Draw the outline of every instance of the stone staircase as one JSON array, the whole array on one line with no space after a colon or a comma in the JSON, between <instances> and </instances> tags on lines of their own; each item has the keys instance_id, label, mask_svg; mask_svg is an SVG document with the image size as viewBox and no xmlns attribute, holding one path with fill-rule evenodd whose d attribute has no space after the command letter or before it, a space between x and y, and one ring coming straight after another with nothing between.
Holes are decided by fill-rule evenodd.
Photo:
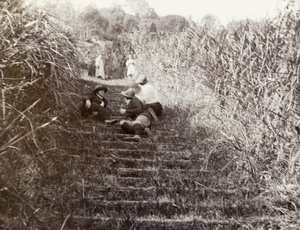
<instances>
[{"instance_id":1,"label":"stone staircase","mask_svg":"<svg viewBox=\"0 0 300 230\"><path fill-rule=\"evenodd\" d=\"M192 153L186 146L186 139L171 129L167 121L168 117L166 113L161 124L153 127L153 132L158 137L155 143L145 136L142 142L124 142L124 137L129 135L123 133L118 124L108 125L91 120L82 121L78 126L70 125L68 129L72 151L60 156L58 162L68 162L73 165L65 179L70 185L70 201L69 205L71 212L65 226L65 229L161 229L242 229L249 223L270 223L269 219L263 218L263 209L257 210L254 198L256 194L246 188L236 187L226 187L226 177L222 178L218 170L209 171L204 168L207 158L204 152ZM118 112L123 99L119 93L127 87L120 86L109 86L108 98L111 108L114 112L113 116L121 118ZM92 89L94 84L88 84Z\"/></svg>"}]
</instances>

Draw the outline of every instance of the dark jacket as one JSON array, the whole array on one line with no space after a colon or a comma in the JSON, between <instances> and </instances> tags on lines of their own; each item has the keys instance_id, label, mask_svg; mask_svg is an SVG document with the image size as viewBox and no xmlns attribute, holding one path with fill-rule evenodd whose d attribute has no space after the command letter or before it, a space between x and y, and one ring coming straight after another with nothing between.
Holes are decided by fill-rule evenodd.
<instances>
[{"instance_id":1,"label":"dark jacket","mask_svg":"<svg viewBox=\"0 0 300 230\"><path fill-rule=\"evenodd\" d=\"M126 109L125 116L130 118L134 120L136 117L144 111L144 107L142 102L136 97L133 97L128 104L125 109Z\"/></svg>"},{"instance_id":2,"label":"dark jacket","mask_svg":"<svg viewBox=\"0 0 300 230\"><path fill-rule=\"evenodd\" d=\"M83 98L83 99L84 104L86 100L90 100L92 105L94 102L95 104L100 105L101 105L102 102L104 102L104 108L106 108L108 104L108 100L105 97L101 98L93 93L92 93L84 97Z\"/></svg>"}]
</instances>

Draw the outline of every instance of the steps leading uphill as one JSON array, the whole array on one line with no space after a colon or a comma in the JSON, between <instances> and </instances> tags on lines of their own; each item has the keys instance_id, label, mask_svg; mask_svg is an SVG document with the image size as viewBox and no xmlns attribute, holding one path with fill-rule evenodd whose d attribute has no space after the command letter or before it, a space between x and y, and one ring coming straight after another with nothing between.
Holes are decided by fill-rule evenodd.
<instances>
[{"instance_id":1,"label":"steps leading uphill","mask_svg":"<svg viewBox=\"0 0 300 230\"><path fill-rule=\"evenodd\" d=\"M205 168L207 158L205 153L192 153L185 147L187 139L168 127L168 115L164 114L160 125L152 127L153 134L158 138L154 142L145 135L141 142L127 142L123 140L126 136L118 124L109 125L89 119L68 126L70 147L73 151L59 157L58 162L67 162L72 165L72 169L68 169L68 176L62 179L71 186L70 202L69 207L71 211L69 218L66 222L65 229L156 229L241 229L247 223L252 222L269 224L270 220L263 219L263 209L257 210L258 204L254 205L253 197L257 195L248 190L238 187L226 188L221 184L226 182L226 178L222 181L216 171L210 171ZM119 111L120 105L124 102L120 92L128 87L116 86L108 86L109 90L107 97L109 101L109 106L113 111L113 117L121 118ZM93 88L95 84L87 82L88 87Z\"/></svg>"}]
</instances>

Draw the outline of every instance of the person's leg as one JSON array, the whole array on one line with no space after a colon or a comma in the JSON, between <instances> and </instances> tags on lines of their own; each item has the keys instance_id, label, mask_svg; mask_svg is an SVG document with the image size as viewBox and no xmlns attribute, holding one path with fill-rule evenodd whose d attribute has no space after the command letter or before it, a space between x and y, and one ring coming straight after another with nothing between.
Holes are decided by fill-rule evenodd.
<instances>
[{"instance_id":1,"label":"person's leg","mask_svg":"<svg viewBox=\"0 0 300 230\"><path fill-rule=\"evenodd\" d=\"M113 113L112 109L111 109L108 107L104 108L107 110L108 114L108 116L105 121L106 124L114 124L118 122L118 121L119 120L114 117L110 115Z\"/></svg>"},{"instance_id":2,"label":"person's leg","mask_svg":"<svg viewBox=\"0 0 300 230\"><path fill-rule=\"evenodd\" d=\"M142 133L143 135L144 128L141 124L135 123L133 126L133 130L136 137L141 137Z\"/></svg>"},{"instance_id":3,"label":"person's leg","mask_svg":"<svg viewBox=\"0 0 300 230\"><path fill-rule=\"evenodd\" d=\"M141 136L145 130L145 129L150 127L151 123L151 122L148 118L148 117L144 115L140 115L135 119L137 120L133 121L133 127L135 136L133 137L140 138L141 138Z\"/></svg>"},{"instance_id":4,"label":"person's leg","mask_svg":"<svg viewBox=\"0 0 300 230\"><path fill-rule=\"evenodd\" d=\"M157 102L155 103L153 103L149 105L154 111L158 118L162 113L162 107L161 103Z\"/></svg>"},{"instance_id":5,"label":"person's leg","mask_svg":"<svg viewBox=\"0 0 300 230\"><path fill-rule=\"evenodd\" d=\"M119 123L124 132L130 134L134 134L134 130L132 124L132 122L127 120L121 120L123 121L119 121L121 122Z\"/></svg>"},{"instance_id":6,"label":"person's leg","mask_svg":"<svg viewBox=\"0 0 300 230\"><path fill-rule=\"evenodd\" d=\"M105 108L101 106L99 106L98 109L98 113L97 117L99 121L100 120L102 122L103 122L109 118L109 111Z\"/></svg>"},{"instance_id":7,"label":"person's leg","mask_svg":"<svg viewBox=\"0 0 300 230\"><path fill-rule=\"evenodd\" d=\"M88 110L90 113L97 112L96 119L99 121L103 122L108 118L109 114L107 110L103 107L95 103L92 103L89 109Z\"/></svg>"},{"instance_id":8,"label":"person's leg","mask_svg":"<svg viewBox=\"0 0 300 230\"><path fill-rule=\"evenodd\" d=\"M107 119L105 120L105 124L114 124L118 122L118 119L113 118L111 119Z\"/></svg>"},{"instance_id":9,"label":"person's leg","mask_svg":"<svg viewBox=\"0 0 300 230\"><path fill-rule=\"evenodd\" d=\"M147 111L151 114L152 120L155 120L151 122L154 124L159 124L160 123L159 119L156 114L154 110L150 107Z\"/></svg>"},{"instance_id":10,"label":"person's leg","mask_svg":"<svg viewBox=\"0 0 300 230\"><path fill-rule=\"evenodd\" d=\"M125 140L132 141L138 141L142 139L142 137L141 136L144 130L143 126L140 124L136 123L132 126L131 126L134 136L132 137L125 137ZM125 122L122 126L122 128L123 128L126 123Z\"/></svg>"},{"instance_id":11,"label":"person's leg","mask_svg":"<svg viewBox=\"0 0 300 230\"><path fill-rule=\"evenodd\" d=\"M133 128L134 136L132 137L126 137L125 140L140 141L138 140L142 139L141 135L143 134L145 127L149 127L151 123L149 119L145 116L144 115L140 115L135 119L137 120L133 121L131 127Z\"/></svg>"},{"instance_id":12,"label":"person's leg","mask_svg":"<svg viewBox=\"0 0 300 230\"><path fill-rule=\"evenodd\" d=\"M89 109L86 108L86 106L85 102L83 102L80 108L80 112L82 117L85 118L87 118L92 112L89 107Z\"/></svg>"}]
</instances>

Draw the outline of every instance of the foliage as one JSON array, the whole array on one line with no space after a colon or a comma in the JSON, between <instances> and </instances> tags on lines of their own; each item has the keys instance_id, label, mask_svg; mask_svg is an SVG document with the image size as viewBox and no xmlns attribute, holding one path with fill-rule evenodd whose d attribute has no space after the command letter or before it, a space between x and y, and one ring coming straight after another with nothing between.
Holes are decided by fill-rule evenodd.
<instances>
[{"instance_id":1,"label":"foliage","mask_svg":"<svg viewBox=\"0 0 300 230\"><path fill-rule=\"evenodd\" d=\"M85 26L93 25L96 28L100 28L102 29L100 30L95 30L97 33L97 35L100 35L101 30L103 31L106 31L109 24L108 20L104 17L101 14L97 9L91 6L87 6L84 12L80 15L81 19L81 23L82 21Z\"/></svg>"},{"instance_id":2,"label":"foliage","mask_svg":"<svg viewBox=\"0 0 300 230\"><path fill-rule=\"evenodd\" d=\"M78 74L77 55L73 36L66 32L62 32L61 25L53 22L45 12L32 10L23 6L22 1L16 0L0 1L0 42L1 56L0 60L1 100L0 151L0 191L7 199L0 199L1 210L0 215L5 215L6 219L0 221L1 227L6 226L10 229L20 229L30 221L38 223L45 210L39 210L38 200L42 199L37 189L41 184L42 177L49 175L51 164L47 159L47 154L40 154L48 149L55 148L56 142L51 133L60 130L53 123L61 123L61 115L66 117L66 106L74 105L73 98L69 92L74 91L73 87Z\"/></svg>"},{"instance_id":3,"label":"foliage","mask_svg":"<svg viewBox=\"0 0 300 230\"><path fill-rule=\"evenodd\" d=\"M119 9L108 9L101 11L88 7L79 20L83 26L76 25L77 19L71 10L69 15L63 6L56 16L41 11L26 9L19 0L0 1L0 46L2 53L0 60L1 87L0 179L0 212L0 227L8 225L7 229L24 229L28 226L43 226L48 229L63 229L65 221L72 211L71 202L65 202L72 194L81 192L66 186L74 175L66 173L72 166L72 162L66 162L64 156L70 151L77 151L73 145L63 148L66 136L74 141L80 149L89 152L81 135L75 132L69 133L64 127L70 120L78 118L76 112L68 113L76 110L79 100L75 83L79 67L75 41L87 30L97 27L94 34L105 40L107 71L121 77L124 73L125 57L131 47L136 51L139 70L147 75L149 79L160 91L166 119L175 130L187 138L185 149L190 156L200 155L204 158L203 170L219 169L220 174L216 175L214 183L220 183L221 190L236 185L256 189L256 199L252 210L262 210L267 215L277 219L276 227L286 229L298 224L299 192L299 134L299 81L299 27L299 12L294 12L289 9L275 21L266 20L262 23L233 24L228 30L217 30L212 26L200 26L176 16L169 16L158 20L154 15L147 17L130 17ZM264 224L253 221L248 224L249 229L265 228ZM92 62L96 47L92 45L81 49L93 51L88 58ZM42 188L51 182L55 182L51 191ZM100 43L91 38L92 34L86 33L89 42ZM66 13L64 22L58 18ZM80 33L73 31L79 28Z\"/></svg>"},{"instance_id":4,"label":"foliage","mask_svg":"<svg viewBox=\"0 0 300 230\"><path fill-rule=\"evenodd\" d=\"M294 167L294 159L298 154L298 138L294 128L299 119L298 102L295 98L299 84L299 66L297 62L299 46L299 40L295 36L295 23L300 19L298 14L298 19L287 13L278 24L272 22L266 23L264 29L260 30L248 24L231 34L222 31L217 38L213 38L207 33L202 37L198 37L199 41L204 45L204 49L200 50L204 67L209 75L209 80L213 82L217 95L220 99L223 112L221 119L229 123L227 132L229 137L236 141L236 148L255 157L258 162L262 162L261 168L254 175L259 176L262 171L268 171L283 162L291 162L290 169ZM293 175L294 171L288 171Z\"/></svg>"},{"instance_id":5,"label":"foliage","mask_svg":"<svg viewBox=\"0 0 300 230\"><path fill-rule=\"evenodd\" d=\"M174 33L175 32L183 32L187 26L187 21L184 17L177 15L166 15L168 16L161 17L159 21L160 22L158 28L159 26L159 31L166 32Z\"/></svg>"},{"instance_id":6,"label":"foliage","mask_svg":"<svg viewBox=\"0 0 300 230\"><path fill-rule=\"evenodd\" d=\"M135 29L137 28L138 24L138 18L134 17L136 16L128 15L126 14L124 18L123 23L124 32L126 33L130 33Z\"/></svg>"},{"instance_id":7,"label":"foliage","mask_svg":"<svg viewBox=\"0 0 300 230\"><path fill-rule=\"evenodd\" d=\"M293 12L287 7L287 11L274 21L267 20L261 24L248 23L236 26L230 31L224 29L217 31L205 26L201 27L192 22L187 32L166 37L162 36L149 40L144 32L140 31L132 36L133 46L138 47L139 63L147 76L155 83L161 92L165 104L177 108L178 123L176 127L182 132L188 132L192 125L195 140L193 148L201 151L204 145L209 148L210 143L214 151L219 147L225 151L228 159L237 159L226 166L230 168L230 175L238 182L252 186L257 183L266 189L260 198L262 203L268 200L271 214L276 212L279 208L284 209L283 205L287 202L283 197L281 185L293 188L297 187L299 175L299 137L296 131L299 124L299 43L299 12ZM293 200L295 205L299 206L299 200ZM270 191L275 187L279 189L274 192ZM287 208L284 212L292 214Z\"/></svg>"}]
</instances>

